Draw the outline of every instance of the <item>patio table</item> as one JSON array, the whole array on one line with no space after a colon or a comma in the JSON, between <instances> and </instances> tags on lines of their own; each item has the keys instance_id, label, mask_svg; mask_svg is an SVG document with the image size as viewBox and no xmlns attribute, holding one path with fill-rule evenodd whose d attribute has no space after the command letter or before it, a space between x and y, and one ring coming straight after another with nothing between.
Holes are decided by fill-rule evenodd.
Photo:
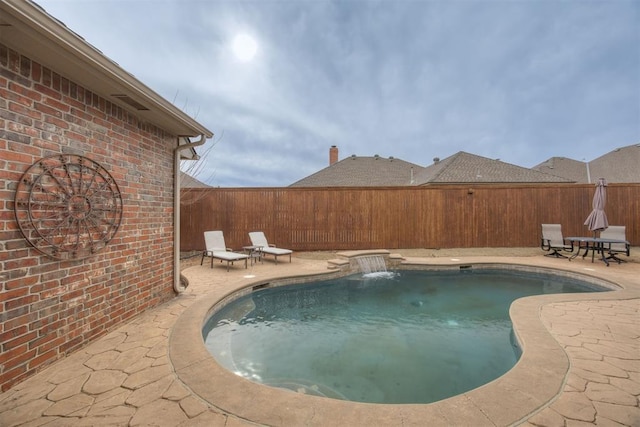
<instances>
[{"instance_id":1,"label":"patio table","mask_svg":"<svg viewBox=\"0 0 640 427\"><path fill-rule=\"evenodd\" d=\"M262 261L262 250L263 246L249 245L251 246L243 246L243 250L248 254L251 261L251 266L255 262Z\"/></svg>"},{"instance_id":2,"label":"patio table","mask_svg":"<svg viewBox=\"0 0 640 427\"><path fill-rule=\"evenodd\" d=\"M567 240L573 243L577 243L577 248L576 253L569 258L569 262L577 256L583 247L585 250L583 256L583 260L591 249L592 253L592 264L594 261L594 256L596 252L600 252L602 255L602 260L608 268L609 263L604 254L605 249L605 245L609 245L610 249L611 244L618 243L629 244L629 242L625 240L604 238L586 237L568 237Z\"/></svg>"}]
</instances>

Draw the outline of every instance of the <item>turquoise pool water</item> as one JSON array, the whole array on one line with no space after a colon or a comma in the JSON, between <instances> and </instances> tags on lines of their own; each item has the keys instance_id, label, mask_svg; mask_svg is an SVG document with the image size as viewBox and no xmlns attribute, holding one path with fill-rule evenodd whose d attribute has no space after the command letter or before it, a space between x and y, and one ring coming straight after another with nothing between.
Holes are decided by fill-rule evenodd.
<instances>
[{"instance_id":1,"label":"turquoise pool water","mask_svg":"<svg viewBox=\"0 0 640 427\"><path fill-rule=\"evenodd\" d=\"M442 272L420 271L402 271L390 277L367 278L359 274L333 280L263 289L237 299L217 311L206 323L203 330L206 346L217 362L229 370L252 381L297 392L353 401L376 403L430 403L453 396L483 385L504 374L516 364L520 353L512 334L512 327L508 312L511 303L520 297L553 293L591 292L601 290L576 280L552 275L525 273L506 270L458 270Z\"/></svg>"}]
</instances>

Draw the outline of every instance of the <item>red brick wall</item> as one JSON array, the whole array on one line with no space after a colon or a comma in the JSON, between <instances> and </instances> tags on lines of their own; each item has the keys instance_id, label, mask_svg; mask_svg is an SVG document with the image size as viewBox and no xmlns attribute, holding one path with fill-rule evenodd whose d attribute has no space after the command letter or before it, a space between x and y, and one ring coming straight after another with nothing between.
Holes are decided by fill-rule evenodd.
<instances>
[{"instance_id":1,"label":"red brick wall","mask_svg":"<svg viewBox=\"0 0 640 427\"><path fill-rule=\"evenodd\" d=\"M172 298L173 186L173 149L177 138L147 124L105 99L0 44L0 284L0 386L3 391L66 354L78 349L144 310ZM120 228L106 248L86 259L57 261L35 250L22 235L14 216L14 199L18 182L25 171L41 158L60 153L82 155L98 163L116 180L122 196L123 210Z\"/></svg>"}]
</instances>

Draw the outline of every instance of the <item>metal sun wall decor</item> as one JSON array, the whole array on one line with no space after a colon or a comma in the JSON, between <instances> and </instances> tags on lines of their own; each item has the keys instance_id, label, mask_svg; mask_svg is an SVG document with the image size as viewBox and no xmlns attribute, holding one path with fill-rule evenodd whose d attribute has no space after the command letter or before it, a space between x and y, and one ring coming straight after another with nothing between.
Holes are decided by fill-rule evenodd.
<instances>
[{"instance_id":1,"label":"metal sun wall decor","mask_svg":"<svg viewBox=\"0 0 640 427\"><path fill-rule=\"evenodd\" d=\"M15 216L24 237L35 249L52 258L60 260L78 260L91 256L104 248L117 232L122 219L123 207L121 194L115 180L104 167L89 158L72 154L59 154L41 159L28 168L18 183L15 199Z\"/></svg>"}]
</instances>

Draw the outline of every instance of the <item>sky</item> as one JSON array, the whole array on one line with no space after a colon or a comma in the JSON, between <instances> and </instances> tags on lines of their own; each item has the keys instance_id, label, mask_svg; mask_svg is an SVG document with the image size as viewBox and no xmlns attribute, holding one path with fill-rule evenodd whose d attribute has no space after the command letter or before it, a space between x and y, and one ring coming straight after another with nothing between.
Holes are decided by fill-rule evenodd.
<instances>
[{"instance_id":1,"label":"sky","mask_svg":"<svg viewBox=\"0 0 640 427\"><path fill-rule=\"evenodd\" d=\"M128 72L216 135L198 150L202 159L187 170L199 180L216 187L285 187L328 166L330 146L338 146L340 160L352 155L393 157L424 166L462 151L530 168L554 156L590 161L614 149L640 143L640 2L633 0L349 0L35 0L43 8ZM248 50L235 51L234 40L241 34Z\"/></svg>"}]
</instances>

